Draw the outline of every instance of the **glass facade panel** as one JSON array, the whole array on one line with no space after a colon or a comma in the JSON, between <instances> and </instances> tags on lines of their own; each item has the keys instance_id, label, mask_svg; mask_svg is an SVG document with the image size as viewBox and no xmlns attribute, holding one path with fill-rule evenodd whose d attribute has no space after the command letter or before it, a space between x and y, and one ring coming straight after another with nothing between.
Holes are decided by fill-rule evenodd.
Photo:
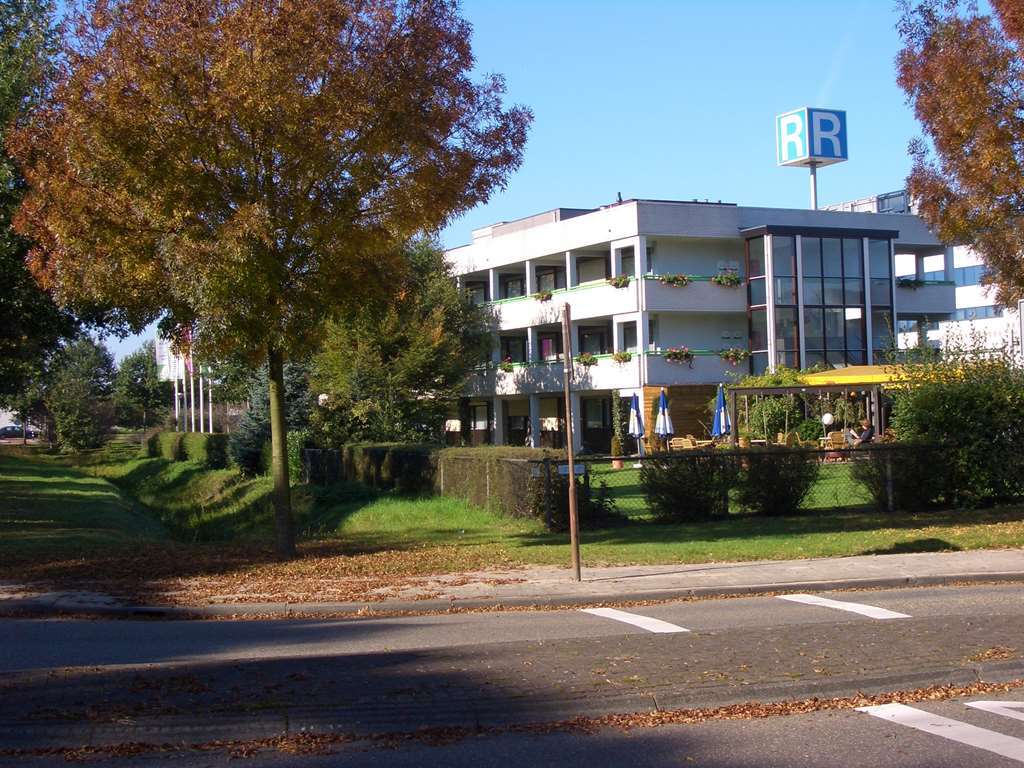
<instances>
[{"instance_id":1,"label":"glass facade panel","mask_svg":"<svg viewBox=\"0 0 1024 768\"><path fill-rule=\"evenodd\" d=\"M776 351L776 365L799 369L799 353L795 351L783 350Z\"/></svg>"},{"instance_id":2,"label":"glass facade panel","mask_svg":"<svg viewBox=\"0 0 1024 768\"><path fill-rule=\"evenodd\" d=\"M624 323L622 327L623 333L623 346L626 351L635 352L637 349L637 325L635 321L632 322Z\"/></svg>"},{"instance_id":3,"label":"glass facade panel","mask_svg":"<svg viewBox=\"0 0 1024 768\"><path fill-rule=\"evenodd\" d=\"M764 237L758 237L747 240L748 258L748 275L752 277L765 276L765 258Z\"/></svg>"},{"instance_id":4,"label":"glass facade panel","mask_svg":"<svg viewBox=\"0 0 1024 768\"><path fill-rule=\"evenodd\" d=\"M886 278L882 279L872 278L870 282L871 302L873 306L890 306L892 302L891 297L891 278Z\"/></svg>"},{"instance_id":5,"label":"glass facade panel","mask_svg":"<svg viewBox=\"0 0 1024 768\"><path fill-rule=\"evenodd\" d=\"M892 325L892 315L891 311L884 309L880 310L872 308L872 348L877 351L891 349L895 347L895 340Z\"/></svg>"},{"instance_id":6,"label":"glass facade panel","mask_svg":"<svg viewBox=\"0 0 1024 768\"><path fill-rule=\"evenodd\" d=\"M775 286L774 291L775 301L776 305L796 305L797 301L796 286L797 282L796 278L790 277L778 277L774 279Z\"/></svg>"},{"instance_id":7,"label":"glass facade panel","mask_svg":"<svg viewBox=\"0 0 1024 768\"><path fill-rule=\"evenodd\" d=\"M806 365L808 368L821 367L825 365L825 353L820 351L812 351L808 350L805 355Z\"/></svg>"},{"instance_id":8,"label":"glass facade panel","mask_svg":"<svg viewBox=\"0 0 1024 768\"><path fill-rule=\"evenodd\" d=\"M628 255L623 254L621 258L621 275L634 276L635 274L635 260L632 251L630 247Z\"/></svg>"},{"instance_id":9,"label":"glass facade panel","mask_svg":"<svg viewBox=\"0 0 1024 768\"><path fill-rule=\"evenodd\" d=\"M859 349L864 348L865 344L864 331L864 320L859 314L855 317L849 317L850 310L848 310L847 318L845 322L846 326L846 344L848 349Z\"/></svg>"},{"instance_id":10,"label":"glass facade panel","mask_svg":"<svg viewBox=\"0 0 1024 768\"><path fill-rule=\"evenodd\" d=\"M862 242L859 238L843 238L843 263L844 275L848 278L856 276L862 276L863 272L863 265Z\"/></svg>"},{"instance_id":11,"label":"glass facade panel","mask_svg":"<svg viewBox=\"0 0 1024 768\"><path fill-rule=\"evenodd\" d=\"M797 350L799 335L797 320L797 310L793 308L776 308L775 313L775 345L778 350Z\"/></svg>"},{"instance_id":12,"label":"glass facade panel","mask_svg":"<svg viewBox=\"0 0 1024 768\"><path fill-rule=\"evenodd\" d=\"M823 310L820 308L804 308L804 338L807 350L823 350L825 346Z\"/></svg>"},{"instance_id":13,"label":"glass facade panel","mask_svg":"<svg viewBox=\"0 0 1024 768\"><path fill-rule=\"evenodd\" d=\"M842 277L842 257L841 240L837 238L822 238L822 272L825 277Z\"/></svg>"},{"instance_id":14,"label":"glass facade panel","mask_svg":"<svg viewBox=\"0 0 1024 768\"><path fill-rule=\"evenodd\" d=\"M821 242L819 238L807 237L802 237L801 242L802 269L804 277L810 277L821 276Z\"/></svg>"},{"instance_id":15,"label":"glass facade panel","mask_svg":"<svg viewBox=\"0 0 1024 768\"><path fill-rule=\"evenodd\" d=\"M824 293L821 278L815 277L807 278L805 277L803 281L803 298L805 304L812 304L819 305L824 303Z\"/></svg>"},{"instance_id":16,"label":"glass facade panel","mask_svg":"<svg viewBox=\"0 0 1024 768\"><path fill-rule=\"evenodd\" d=\"M764 277L757 279L752 279L749 283L749 303L751 306L764 305L766 302L766 281Z\"/></svg>"},{"instance_id":17,"label":"glass facade panel","mask_svg":"<svg viewBox=\"0 0 1024 768\"><path fill-rule=\"evenodd\" d=\"M756 352L751 355L751 370L754 375L760 375L765 373L768 368L768 352Z\"/></svg>"},{"instance_id":18,"label":"glass facade panel","mask_svg":"<svg viewBox=\"0 0 1024 768\"><path fill-rule=\"evenodd\" d=\"M828 305L843 305L843 281L839 278L825 278L823 282L824 284L824 303Z\"/></svg>"},{"instance_id":19,"label":"glass facade panel","mask_svg":"<svg viewBox=\"0 0 1024 768\"><path fill-rule=\"evenodd\" d=\"M526 362L526 353L527 341L525 337L506 337L501 339L501 355L503 360L509 360L513 362Z\"/></svg>"},{"instance_id":20,"label":"glass facade panel","mask_svg":"<svg viewBox=\"0 0 1024 768\"><path fill-rule=\"evenodd\" d=\"M848 278L844 282L845 304L848 306L855 305L864 305L863 278L856 278L852 279Z\"/></svg>"},{"instance_id":21,"label":"glass facade panel","mask_svg":"<svg viewBox=\"0 0 1024 768\"><path fill-rule=\"evenodd\" d=\"M764 350L768 348L767 313L765 309L755 309L750 311L750 340L752 350Z\"/></svg>"},{"instance_id":22,"label":"glass facade panel","mask_svg":"<svg viewBox=\"0 0 1024 768\"><path fill-rule=\"evenodd\" d=\"M829 307L824 310L825 325L825 334L826 348L830 350L842 350L845 348L844 329L844 309Z\"/></svg>"},{"instance_id":23,"label":"glass facade panel","mask_svg":"<svg viewBox=\"0 0 1024 768\"><path fill-rule=\"evenodd\" d=\"M772 236L772 255L773 277L793 276L796 274L795 263L795 237L789 236L777 236Z\"/></svg>"},{"instance_id":24,"label":"glass facade panel","mask_svg":"<svg viewBox=\"0 0 1024 768\"><path fill-rule=\"evenodd\" d=\"M869 250L869 259L870 277L875 278L887 278L891 277L891 265L890 242L886 240L870 239L868 244Z\"/></svg>"},{"instance_id":25,"label":"glass facade panel","mask_svg":"<svg viewBox=\"0 0 1024 768\"><path fill-rule=\"evenodd\" d=\"M847 356L847 361L849 365L866 365L866 354L865 350L849 350Z\"/></svg>"}]
</instances>

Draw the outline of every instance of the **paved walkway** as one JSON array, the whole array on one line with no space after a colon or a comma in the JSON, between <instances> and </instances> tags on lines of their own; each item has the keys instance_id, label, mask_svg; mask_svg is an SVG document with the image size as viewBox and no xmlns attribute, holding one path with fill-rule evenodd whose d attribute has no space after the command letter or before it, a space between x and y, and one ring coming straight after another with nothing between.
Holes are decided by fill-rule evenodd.
<instances>
[{"instance_id":1,"label":"paved walkway","mask_svg":"<svg viewBox=\"0 0 1024 768\"><path fill-rule=\"evenodd\" d=\"M106 614L143 613L207 615L309 613L349 613L369 609L378 613L425 612L457 608L490 608L502 606L565 606L659 600L687 597L710 597L771 592L869 588L966 583L1024 581L1024 549L1015 549L821 558L804 560L677 565L584 568L582 582L575 583L568 568L538 567L519 570L487 571L441 576L419 583L384 601L349 603L235 603L229 594L207 605L177 607L132 605L102 594L83 592L35 592L19 584L0 583L0 613L95 613Z\"/></svg>"}]
</instances>

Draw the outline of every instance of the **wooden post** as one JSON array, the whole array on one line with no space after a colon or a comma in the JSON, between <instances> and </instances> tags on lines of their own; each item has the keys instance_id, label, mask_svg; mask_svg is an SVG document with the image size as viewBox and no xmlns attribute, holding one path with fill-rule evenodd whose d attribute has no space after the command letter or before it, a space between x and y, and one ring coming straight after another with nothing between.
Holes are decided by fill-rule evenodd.
<instances>
[{"instance_id":1,"label":"wooden post","mask_svg":"<svg viewBox=\"0 0 1024 768\"><path fill-rule=\"evenodd\" d=\"M575 581L581 581L581 574L578 529L578 515L576 493L573 428L571 402L572 353L570 304L564 302L562 314L563 352L563 377L566 419L568 471L568 493L570 540L572 555L572 565Z\"/></svg>"}]
</instances>

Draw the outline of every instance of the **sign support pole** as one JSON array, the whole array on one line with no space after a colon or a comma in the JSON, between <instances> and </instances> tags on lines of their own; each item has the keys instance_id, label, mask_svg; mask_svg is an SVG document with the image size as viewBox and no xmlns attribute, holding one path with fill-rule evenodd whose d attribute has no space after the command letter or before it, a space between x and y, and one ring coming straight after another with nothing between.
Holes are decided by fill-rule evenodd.
<instances>
[{"instance_id":1,"label":"sign support pole","mask_svg":"<svg viewBox=\"0 0 1024 768\"><path fill-rule=\"evenodd\" d=\"M574 580L580 582L581 576L575 472L574 439L573 430L571 400L572 354L570 304L564 303L562 310L563 377L566 423L568 470L568 496L570 539Z\"/></svg>"},{"instance_id":2,"label":"sign support pole","mask_svg":"<svg viewBox=\"0 0 1024 768\"><path fill-rule=\"evenodd\" d=\"M816 172L817 164L813 162L809 163L810 179L810 204L812 210L818 210L817 193L817 179Z\"/></svg>"}]
</instances>

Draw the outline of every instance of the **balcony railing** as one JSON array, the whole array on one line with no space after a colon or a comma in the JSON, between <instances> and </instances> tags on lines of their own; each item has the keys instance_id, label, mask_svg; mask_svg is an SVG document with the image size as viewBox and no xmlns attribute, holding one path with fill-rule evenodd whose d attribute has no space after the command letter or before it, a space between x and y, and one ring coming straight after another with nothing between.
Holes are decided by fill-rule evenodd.
<instances>
[{"instance_id":1,"label":"balcony railing","mask_svg":"<svg viewBox=\"0 0 1024 768\"><path fill-rule=\"evenodd\" d=\"M913 278L896 278L895 309L898 316L925 316L940 319L955 312L956 308L956 285L954 281L938 280L920 280Z\"/></svg>"}]
</instances>

